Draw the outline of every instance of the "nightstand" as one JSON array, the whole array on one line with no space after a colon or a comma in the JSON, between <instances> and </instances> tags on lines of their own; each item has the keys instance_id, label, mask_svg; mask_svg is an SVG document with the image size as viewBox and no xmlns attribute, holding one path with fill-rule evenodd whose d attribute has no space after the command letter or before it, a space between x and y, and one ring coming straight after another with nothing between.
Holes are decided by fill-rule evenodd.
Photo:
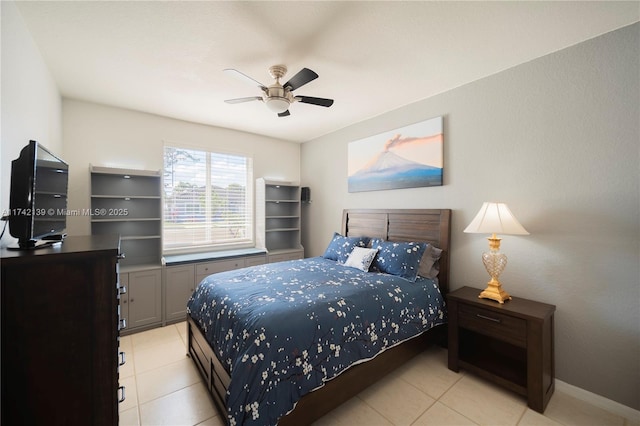
<instances>
[{"instance_id":1,"label":"nightstand","mask_svg":"<svg viewBox=\"0 0 640 426\"><path fill-rule=\"evenodd\" d=\"M482 290L469 287L463 287L447 295L449 324L448 329L448 368L456 372L462 368L494 382L526 397L530 408L542 413L553 393L555 384L554 347L554 318L555 306L515 297L502 305L491 300L477 298Z\"/></svg>"}]
</instances>

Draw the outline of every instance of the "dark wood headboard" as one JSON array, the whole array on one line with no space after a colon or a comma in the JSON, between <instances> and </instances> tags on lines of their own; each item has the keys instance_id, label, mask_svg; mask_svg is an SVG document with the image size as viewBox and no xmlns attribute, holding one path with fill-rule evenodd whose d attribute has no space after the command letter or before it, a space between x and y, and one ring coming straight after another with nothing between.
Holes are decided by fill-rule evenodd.
<instances>
[{"instance_id":1,"label":"dark wood headboard","mask_svg":"<svg viewBox=\"0 0 640 426\"><path fill-rule=\"evenodd\" d=\"M449 293L449 246L451 227L451 209L344 209L342 223L342 235L349 236L367 236L373 238L380 238L390 241L404 241L427 242L443 250L439 261L440 271L438 277L440 289L443 294Z\"/></svg>"}]
</instances>

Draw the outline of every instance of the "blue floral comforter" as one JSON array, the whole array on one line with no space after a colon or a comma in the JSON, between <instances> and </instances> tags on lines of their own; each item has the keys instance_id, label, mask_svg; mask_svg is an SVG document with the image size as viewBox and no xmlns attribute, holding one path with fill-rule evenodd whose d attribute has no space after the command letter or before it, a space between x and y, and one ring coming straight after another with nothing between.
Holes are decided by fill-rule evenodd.
<instances>
[{"instance_id":1,"label":"blue floral comforter","mask_svg":"<svg viewBox=\"0 0 640 426\"><path fill-rule=\"evenodd\" d=\"M364 272L318 257L263 265L211 275L202 281L188 302L188 311L204 332L207 339L230 374L231 382L227 394L228 423L232 425L273 425L293 408L299 399L354 364L374 357L382 351L446 321L444 301L435 281L421 278L414 282L383 273Z\"/></svg>"}]
</instances>

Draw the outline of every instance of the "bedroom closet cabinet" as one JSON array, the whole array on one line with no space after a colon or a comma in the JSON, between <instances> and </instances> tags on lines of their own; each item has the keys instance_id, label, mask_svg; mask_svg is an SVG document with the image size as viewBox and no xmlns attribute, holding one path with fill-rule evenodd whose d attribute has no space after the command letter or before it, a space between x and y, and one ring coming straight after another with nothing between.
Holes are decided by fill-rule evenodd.
<instances>
[{"instance_id":1,"label":"bedroom closet cabinet","mask_svg":"<svg viewBox=\"0 0 640 426\"><path fill-rule=\"evenodd\" d=\"M258 247L266 249L269 263L287 260L299 259L304 257L304 250L301 244L301 190L299 184L269 180L260 177L256 182L256 242Z\"/></svg>"},{"instance_id":2,"label":"bedroom closet cabinet","mask_svg":"<svg viewBox=\"0 0 640 426\"><path fill-rule=\"evenodd\" d=\"M554 355L554 318L555 306L515 297L504 304L499 304L491 300L477 298L481 289L464 287L447 295L449 320L448 363L449 369L457 372L461 368L466 369L526 397L530 408L543 413L554 391L555 378Z\"/></svg>"},{"instance_id":3,"label":"bedroom closet cabinet","mask_svg":"<svg viewBox=\"0 0 640 426\"><path fill-rule=\"evenodd\" d=\"M161 266L162 226L161 171L90 166L91 182L91 227L93 235L119 235L121 239L121 250L124 257L120 264L120 275L126 291L121 297L120 310L126 321L126 326L121 333L126 334L162 324L162 289Z\"/></svg>"},{"instance_id":4,"label":"bedroom closet cabinet","mask_svg":"<svg viewBox=\"0 0 640 426\"><path fill-rule=\"evenodd\" d=\"M67 237L63 243L51 247L25 251L1 250L1 372L2 380L1 424L7 425L118 425L118 402L125 394L118 384L118 365L126 356L119 354L118 309L118 274L119 240L117 236Z\"/></svg>"},{"instance_id":5,"label":"bedroom closet cabinet","mask_svg":"<svg viewBox=\"0 0 640 426\"><path fill-rule=\"evenodd\" d=\"M186 305L189 298L193 292L196 286L195 277L195 266L192 264L189 265L175 266L169 266L165 268L165 317L167 322L185 321L186 316Z\"/></svg>"},{"instance_id":6,"label":"bedroom closet cabinet","mask_svg":"<svg viewBox=\"0 0 640 426\"><path fill-rule=\"evenodd\" d=\"M148 328L162 324L162 292L161 269L159 268L145 270L126 273L120 273L120 277L121 285L125 287L126 293L122 294L120 300L120 307L121 317L126 320L126 326L122 331L123 335L129 334L136 331L140 331L144 327Z\"/></svg>"}]
</instances>

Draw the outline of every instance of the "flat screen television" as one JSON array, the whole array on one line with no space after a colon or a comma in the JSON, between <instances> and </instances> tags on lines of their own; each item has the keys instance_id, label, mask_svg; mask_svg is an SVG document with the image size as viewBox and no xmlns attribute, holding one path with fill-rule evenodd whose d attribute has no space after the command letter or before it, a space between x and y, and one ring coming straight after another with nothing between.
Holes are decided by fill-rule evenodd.
<instances>
[{"instance_id":1,"label":"flat screen television","mask_svg":"<svg viewBox=\"0 0 640 426\"><path fill-rule=\"evenodd\" d=\"M68 180L68 164L52 153L39 143L32 140L21 151L19 157L11 162L10 204L9 213L9 230L11 235L18 240L18 249L29 249L61 241L66 235L66 219Z\"/></svg>"}]
</instances>

